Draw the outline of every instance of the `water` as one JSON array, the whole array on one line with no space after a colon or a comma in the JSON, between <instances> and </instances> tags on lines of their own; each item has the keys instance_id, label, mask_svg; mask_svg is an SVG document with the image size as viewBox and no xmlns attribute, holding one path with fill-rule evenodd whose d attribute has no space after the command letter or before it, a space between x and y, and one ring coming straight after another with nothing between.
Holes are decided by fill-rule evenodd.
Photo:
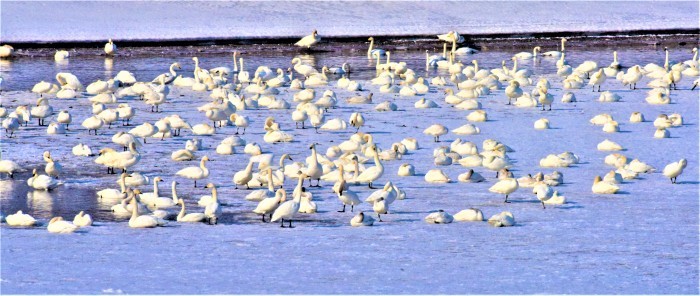
<instances>
[{"instance_id":1,"label":"water","mask_svg":"<svg viewBox=\"0 0 700 296\"><path fill-rule=\"evenodd\" d=\"M374 75L373 63L367 61L365 51L340 48L336 51L307 53L302 59L317 66L338 66L347 61L355 70L351 77L375 93L375 104L390 99L400 107L398 112L384 113L373 112L374 105L346 105L343 100L355 94L338 89L340 108L328 111L327 119L338 117L347 120L351 112L364 112L368 124L361 130L372 134L381 149L410 136L418 138L421 148L399 160L385 162L385 173L377 184L391 180L408 193L408 199L392 203L391 214L373 228L349 228L350 213L337 213L341 206L328 185L310 189L320 209L318 214L299 215L295 230L280 229L276 224L262 224L251 211L256 205L242 198L250 191L233 189L232 175L243 168L249 158L237 147L235 155L223 156L213 152L220 141L236 131L228 126L211 136L200 136L206 148L195 155L211 157L209 181L218 185L225 214L219 225L185 225L173 222L163 229L137 230L128 228L125 217L115 217L109 209L113 202L99 201L94 192L104 188L117 188L115 175L108 175L90 158L74 158L69 150L78 143L87 143L95 151L103 147L114 147L110 136L131 127L102 128L98 136L88 136L79 123L90 115L89 102L83 97L72 100L50 99L53 110L69 109L74 119L68 134L50 136L34 122L18 131L17 137L0 141L3 159L12 159L29 170L0 182L0 207L5 215L22 209L44 224L54 215L70 219L82 209L95 217L96 225L73 235L52 235L42 227L23 229L1 226L2 264L0 288L9 293L361 293L698 293L698 113L697 93L688 90L694 79L686 76L672 94L673 104L658 106L645 104L646 89L630 91L611 78L602 87L623 96L622 103L597 103L598 94L587 88L574 91L579 103L561 104L561 79L553 75L555 59L540 59L518 65L534 70L533 80L549 78L555 98L554 112L506 106L502 89L479 99L488 113L489 122L477 123L483 134L459 137L480 145L483 140L493 137L514 148L515 176L553 171L538 167L539 160L548 154L571 151L583 158L581 165L561 169L566 183L556 189L570 201L565 205L541 208L528 188L521 188L509 198L513 203L504 205L502 197L487 190L495 182L493 172L477 168L488 182L475 184L427 184L421 174L436 167L432 162L432 150L457 138L453 133L445 136L442 143L435 143L421 130L438 121L452 129L464 124L467 111L454 110L444 103L443 87L437 87L424 97L436 101L442 108L419 110L412 106L417 99L379 93L367 80ZM5 107L36 103L36 95L26 92L39 80L52 80L56 72L74 72L85 85L97 79L108 79L124 68L147 81L166 71L171 62L181 62L185 76L190 76L194 65L189 58L197 51L203 67L232 66L230 52L204 46L200 48L163 48L150 54L145 48L131 55L126 48L105 68L105 58L92 51L78 51L67 64L58 65L47 54L31 58L24 56L2 64L3 87L2 102ZM240 110L251 119L251 126L242 137L276 156L289 152L297 162L309 156L308 143L320 142L319 153L353 135L353 130L314 133L313 129L296 130L287 110ZM596 196L589 191L593 178L612 169L602 163L607 153L594 150L597 143L607 138L624 145L627 157L640 159L661 170L666 163L687 157L688 167L675 186L658 172L622 184L622 195ZM189 212L202 211L195 201L209 190L192 187L192 181L175 177L175 171L199 162L172 162L170 152L183 147L192 134L186 131L181 138L148 141L141 150L142 160L134 169L150 177L163 176L160 191L169 197L171 181L179 180L178 195L186 200ZM194 108L210 101L208 94L172 87L163 113L149 113L150 108L138 100L126 101L138 110L134 123L151 122L176 112L193 125L209 121ZM431 211L443 209L453 214L467 207L479 207L487 217L508 209L515 214L517 227L496 229L484 223L426 224L421 220ZM51 192L30 191L25 183L33 167L43 171L42 151L49 150L64 166L63 186ZM297 53L289 50L258 50L245 50L246 70L253 72L259 64L287 68ZM620 46L617 53L623 66L652 63L663 64L663 51L653 47ZM495 68L515 52L532 50L526 47L510 48L504 46L460 59L467 63L476 58L482 68ZM606 66L613 59L609 47L581 46L566 56L572 66L589 59ZM682 113L685 125L671 130L672 139L653 139L652 121L659 113ZM262 122L272 115L296 141L275 145L262 142ZM424 76L444 75L443 71L424 71L424 50L395 51L392 56ZM587 122L592 116L606 112L621 123L622 133L607 134ZM401 162L416 165L417 177L398 178L395 174ZM672 60L683 61L692 58L688 46L671 48ZM531 124L540 117L549 117L554 129L535 132ZM626 120L633 111L642 111L648 122L632 125ZM441 167L453 180L467 169L457 165ZM364 186L355 186L362 200L372 192ZM372 208L365 203L355 208L372 215ZM292 91L285 90L279 96L291 102ZM287 180L284 187L291 193L295 180ZM152 186L142 186L144 192L152 191Z\"/></svg>"}]
</instances>

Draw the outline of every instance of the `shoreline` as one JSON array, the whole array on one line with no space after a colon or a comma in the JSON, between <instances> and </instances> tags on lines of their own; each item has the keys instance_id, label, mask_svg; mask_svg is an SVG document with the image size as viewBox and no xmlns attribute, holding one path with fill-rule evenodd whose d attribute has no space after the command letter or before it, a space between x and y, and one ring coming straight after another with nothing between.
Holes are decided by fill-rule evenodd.
<instances>
[{"instance_id":1,"label":"shoreline","mask_svg":"<svg viewBox=\"0 0 700 296\"><path fill-rule=\"evenodd\" d=\"M577 39L613 38L618 39L634 39L680 37L695 38L696 43L700 43L700 28L690 29L635 30L621 31L592 31L588 32L566 31L518 33L470 34L462 34L465 38L465 42L457 46L468 46L488 41L494 42L511 41L518 43L529 43L534 40L566 38ZM119 47L152 47L185 46L238 45L292 45L304 36L294 36L278 37L271 36L267 37L193 38L153 39L129 39L125 40L113 39ZM4 44L8 44L17 49L66 48L87 48L102 47L107 40L97 40L33 41L11 42L0 41ZM395 44L438 43L436 35L418 34L397 35L390 34L386 35L374 35L380 42ZM329 43L359 43L366 42L369 36L341 36L325 37L321 35L322 41L315 47L322 48Z\"/></svg>"}]
</instances>

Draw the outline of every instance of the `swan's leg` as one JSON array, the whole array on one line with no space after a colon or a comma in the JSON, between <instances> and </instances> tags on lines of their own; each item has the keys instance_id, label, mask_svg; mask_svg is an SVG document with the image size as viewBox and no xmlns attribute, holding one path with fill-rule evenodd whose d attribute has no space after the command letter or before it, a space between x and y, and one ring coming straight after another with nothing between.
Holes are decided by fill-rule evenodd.
<instances>
[{"instance_id":1,"label":"swan's leg","mask_svg":"<svg viewBox=\"0 0 700 296\"><path fill-rule=\"evenodd\" d=\"M550 103L548 111L551 111L552 109L551 110L552 106Z\"/></svg>"},{"instance_id":2,"label":"swan's leg","mask_svg":"<svg viewBox=\"0 0 700 296\"><path fill-rule=\"evenodd\" d=\"M239 127L237 127L236 132L235 134L238 135L239 133Z\"/></svg>"},{"instance_id":3,"label":"swan's leg","mask_svg":"<svg viewBox=\"0 0 700 296\"><path fill-rule=\"evenodd\" d=\"M315 127L315 130L318 135L319 131L318 133L318 127Z\"/></svg>"},{"instance_id":4,"label":"swan's leg","mask_svg":"<svg viewBox=\"0 0 700 296\"><path fill-rule=\"evenodd\" d=\"M279 227L284 228L285 228L284 223L284 219L280 219L281 221L281 226Z\"/></svg>"},{"instance_id":5,"label":"swan's leg","mask_svg":"<svg viewBox=\"0 0 700 296\"><path fill-rule=\"evenodd\" d=\"M381 218L380 214L376 214L378 215L378 221L381 222L385 222L381 220Z\"/></svg>"},{"instance_id":6,"label":"swan's leg","mask_svg":"<svg viewBox=\"0 0 700 296\"><path fill-rule=\"evenodd\" d=\"M546 209L544 202L544 201L541 202L542 204L543 209Z\"/></svg>"},{"instance_id":7,"label":"swan's leg","mask_svg":"<svg viewBox=\"0 0 700 296\"><path fill-rule=\"evenodd\" d=\"M508 200L508 194L507 196L506 194L504 203L510 203Z\"/></svg>"},{"instance_id":8,"label":"swan's leg","mask_svg":"<svg viewBox=\"0 0 700 296\"><path fill-rule=\"evenodd\" d=\"M244 127L243 129L243 133L241 134L245 134L245 132L246 128Z\"/></svg>"},{"instance_id":9,"label":"swan's leg","mask_svg":"<svg viewBox=\"0 0 700 296\"><path fill-rule=\"evenodd\" d=\"M294 228L292 225L292 220L288 220L289 224L288 228Z\"/></svg>"},{"instance_id":10,"label":"swan's leg","mask_svg":"<svg viewBox=\"0 0 700 296\"><path fill-rule=\"evenodd\" d=\"M351 212L354 212L354 205L351 205Z\"/></svg>"},{"instance_id":11,"label":"swan's leg","mask_svg":"<svg viewBox=\"0 0 700 296\"><path fill-rule=\"evenodd\" d=\"M320 184L320 178L318 178L317 181L317 186L315 187L321 187Z\"/></svg>"},{"instance_id":12,"label":"swan's leg","mask_svg":"<svg viewBox=\"0 0 700 296\"><path fill-rule=\"evenodd\" d=\"M376 188L372 186L372 182L368 182L370 183L368 185L370 189L376 189Z\"/></svg>"},{"instance_id":13,"label":"swan's leg","mask_svg":"<svg viewBox=\"0 0 700 296\"><path fill-rule=\"evenodd\" d=\"M265 223L266 222L265 219L265 214L263 214L262 217L262 222Z\"/></svg>"},{"instance_id":14,"label":"swan's leg","mask_svg":"<svg viewBox=\"0 0 700 296\"><path fill-rule=\"evenodd\" d=\"M197 188L196 182L196 178L194 181L194 188Z\"/></svg>"}]
</instances>

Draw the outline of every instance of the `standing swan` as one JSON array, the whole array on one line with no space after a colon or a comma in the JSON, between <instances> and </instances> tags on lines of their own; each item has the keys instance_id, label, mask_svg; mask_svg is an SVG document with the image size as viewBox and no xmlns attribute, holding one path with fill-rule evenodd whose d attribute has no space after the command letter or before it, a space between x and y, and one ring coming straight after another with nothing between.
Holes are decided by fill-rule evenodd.
<instances>
[{"instance_id":1,"label":"standing swan","mask_svg":"<svg viewBox=\"0 0 700 296\"><path fill-rule=\"evenodd\" d=\"M311 34L304 37L294 44L297 46L301 47L305 47L308 49L313 45L319 42L321 39L318 35L317 30L314 30Z\"/></svg>"},{"instance_id":2,"label":"standing swan","mask_svg":"<svg viewBox=\"0 0 700 296\"><path fill-rule=\"evenodd\" d=\"M207 157L209 156L205 156L201 159L199 167L195 166L186 167L180 170L176 174L179 176L184 177L190 179L194 179L194 187L197 188L196 181L198 180L207 178L209 175L209 171L206 167L206 162L211 160Z\"/></svg>"},{"instance_id":3,"label":"standing swan","mask_svg":"<svg viewBox=\"0 0 700 296\"><path fill-rule=\"evenodd\" d=\"M382 176L384 171L384 167L380 161L379 158L376 145L372 145L370 148L370 152L373 153L374 160L375 166L366 169L354 180L359 183L368 183L368 187L371 189L376 189L372 186L372 182L377 180Z\"/></svg>"},{"instance_id":4,"label":"standing swan","mask_svg":"<svg viewBox=\"0 0 700 296\"><path fill-rule=\"evenodd\" d=\"M374 39L373 37L369 37L368 39L370 42L369 48L367 52L367 56L368 58L384 56L386 55L386 52L382 49L377 48L373 48L374 46Z\"/></svg>"},{"instance_id":5,"label":"standing swan","mask_svg":"<svg viewBox=\"0 0 700 296\"><path fill-rule=\"evenodd\" d=\"M105 51L106 55L111 56L115 55L117 50L117 46L113 43L112 39L110 38L104 47L104 53Z\"/></svg>"},{"instance_id":6,"label":"standing swan","mask_svg":"<svg viewBox=\"0 0 700 296\"><path fill-rule=\"evenodd\" d=\"M281 227L284 228L284 220L286 219L289 223L289 228L293 228L292 223L292 219L297 212L299 212L301 195L298 195L293 198L293 200L287 201L281 204L274 212L270 221L272 222L281 221Z\"/></svg>"},{"instance_id":7,"label":"standing swan","mask_svg":"<svg viewBox=\"0 0 700 296\"><path fill-rule=\"evenodd\" d=\"M665 166L663 170L663 175L670 178L672 183L672 184L676 184L677 178L681 173L682 175L683 169L687 166L687 162L686 159L681 159L681 160L677 162L673 162Z\"/></svg>"},{"instance_id":8,"label":"standing swan","mask_svg":"<svg viewBox=\"0 0 700 296\"><path fill-rule=\"evenodd\" d=\"M218 224L218 219L222 214L222 208L218 202L218 198L217 187L212 183L208 183L205 188L211 188L212 192L212 197L210 203L206 205L204 213L207 219L209 224Z\"/></svg>"}]
</instances>

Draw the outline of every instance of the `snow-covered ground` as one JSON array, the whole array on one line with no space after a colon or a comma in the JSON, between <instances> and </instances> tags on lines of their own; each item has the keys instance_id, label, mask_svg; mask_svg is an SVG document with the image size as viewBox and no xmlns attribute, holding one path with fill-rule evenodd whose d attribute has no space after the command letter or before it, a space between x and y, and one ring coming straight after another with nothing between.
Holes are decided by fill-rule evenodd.
<instances>
[{"instance_id":1,"label":"snow-covered ground","mask_svg":"<svg viewBox=\"0 0 700 296\"><path fill-rule=\"evenodd\" d=\"M560 32L612 32L645 30L697 29L699 16L698 1L675 2L647 1L603 1L583 2L567 1L555 2L435 1L415 2L393 1L362 2L310 1L247 1L239 2L205 1L160 2L122 1L57 2L49 1L2 1L0 34L2 42L103 41L112 37L115 41L136 40L296 37L306 35L316 28L321 36L336 37L345 36L430 35L455 30L463 34L506 34Z\"/></svg>"},{"instance_id":2,"label":"snow-covered ground","mask_svg":"<svg viewBox=\"0 0 700 296\"><path fill-rule=\"evenodd\" d=\"M296 229L282 229L276 224L264 224L251 212L255 204L242 199L250 191L234 189L231 179L249 160L240 148L231 156L216 155L215 146L236 129L227 126L212 136L201 137L206 148L195 155L211 157L209 181L219 185L225 215L218 226L171 223L166 228L131 230L124 219L113 217L108 204L99 203L93 192L103 188L116 188L116 177L104 175L105 169L88 158L73 157L69 149L78 143L88 143L95 150L113 145L110 136L131 127L102 128L97 136L90 136L78 124L90 115L90 104L85 95L70 100L50 99L55 111L69 109L74 119L67 135L50 136L34 121L19 130L15 139L2 138L2 156L27 168L42 167L41 153L46 149L65 166L64 186L50 193L27 190L28 172L0 182L1 212L8 214L23 209L44 223L57 214L70 219L82 209L96 217L97 225L72 235L49 234L43 226L27 229L0 227L0 288L5 293L179 293L261 293L272 294L311 293L395 294L474 293L630 293L698 293L698 90L689 91L694 78L684 76L669 105L647 105L645 77L633 92L611 78L602 87L623 97L620 103L600 103L588 87L574 91L578 103L560 103L563 92L561 79L554 75L554 59L540 59L519 64L534 71L533 81L543 77L550 80L555 101L552 111L507 106L503 89L479 99L490 120L475 124L482 129L480 135L460 136L449 133L437 144L421 131L435 122L454 129L466 123L467 111L456 110L444 103L444 87L435 87L424 97L436 101L441 108L416 110L413 105L419 98L382 94L366 80L373 75L374 67L363 55L320 53L303 57L317 66L349 62L358 72L352 75L375 94L373 105L347 105L343 100L355 94L335 88L335 81L317 90L336 89L341 108L330 110L326 119L337 117L347 120L351 112L362 112L368 121L361 131L371 133L382 150L406 137L416 137L422 149L405 155L403 160L387 161L385 173L378 184L393 180L409 196L391 205L391 213L373 227L350 228L351 213L338 213L340 204L327 183L312 189L320 213L300 215ZM539 167L539 160L550 153L575 152L583 162L570 168L561 168L565 183L555 189L567 197L567 205L541 207L529 188L522 188L510 196L511 203L503 204L503 196L487 191L496 182L493 172L476 167L488 180L483 183L427 184L422 174L433 168L432 150L459 138L481 145L484 139L496 139L512 147L515 177L554 170ZM165 70L172 60L182 62L184 76L191 76L192 62L173 51L136 59L118 55L108 64L101 58L79 56L62 65L45 58L24 58L3 62L8 91L2 93L2 107L35 104L37 96L26 91L35 81L52 79L56 72L73 71L85 84L114 76L118 70L129 69L141 80L149 80ZM289 152L295 161L303 161L309 154L308 143L318 142L320 153L350 137L355 130L335 132L294 129L289 110L239 110L253 120L243 139L260 144L265 152L278 156ZM170 161L170 152L183 147L192 134L184 130L183 137L149 142L141 148L142 160L134 169L151 177L163 176L162 192L170 193L169 181L180 180L179 195L187 199L189 212L203 210L194 201L208 191L174 175L178 169L198 163ZM620 153L655 166L658 171L621 184L622 194L602 196L591 193L592 179L613 169L602 162L608 152L596 151L596 145L605 139L616 141L627 149ZM151 113L143 101L123 99L138 110L133 123L154 122L160 117L178 113L192 124L209 122L195 107L211 101L207 94L173 86L163 113ZM487 217L508 209L515 215L516 227L494 228L483 222L431 225L422 221L429 212L441 209L453 214L469 207L480 208ZM663 51L638 47L617 49L622 65L663 63ZM274 116L285 131L294 135L295 142L273 145L262 142L262 123L267 116ZM653 120L660 114L682 113L685 125L670 129L671 139L654 139ZM566 53L572 66L591 59L604 66L611 61L611 51L590 49ZM476 58L484 68L497 68L515 52L491 51L459 58L467 63ZM420 75L447 75L442 71L423 71L423 52L406 51L392 55L392 60L404 61ZM262 64L287 68L292 56L267 55L246 55L248 71ZM619 133L608 134L588 122L592 116L608 112L621 124ZM675 186L659 172L665 164L686 158L688 167ZM230 56L199 56L205 68L230 64ZM376 104L389 100L396 102L400 111L383 113L372 110ZM396 173L401 163L415 164L418 176L398 177ZM671 48L672 60L683 61L692 58L688 48ZM467 169L457 164L440 167L454 180ZM540 131L533 129L533 121L546 116L554 128ZM635 124L627 122L631 112L641 111L648 121ZM365 186L354 186L363 200L371 191ZM285 88L279 97L291 102L293 92ZM373 215L371 207L365 203L355 208ZM284 187L291 193L295 180L288 180Z\"/></svg>"}]
</instances>

